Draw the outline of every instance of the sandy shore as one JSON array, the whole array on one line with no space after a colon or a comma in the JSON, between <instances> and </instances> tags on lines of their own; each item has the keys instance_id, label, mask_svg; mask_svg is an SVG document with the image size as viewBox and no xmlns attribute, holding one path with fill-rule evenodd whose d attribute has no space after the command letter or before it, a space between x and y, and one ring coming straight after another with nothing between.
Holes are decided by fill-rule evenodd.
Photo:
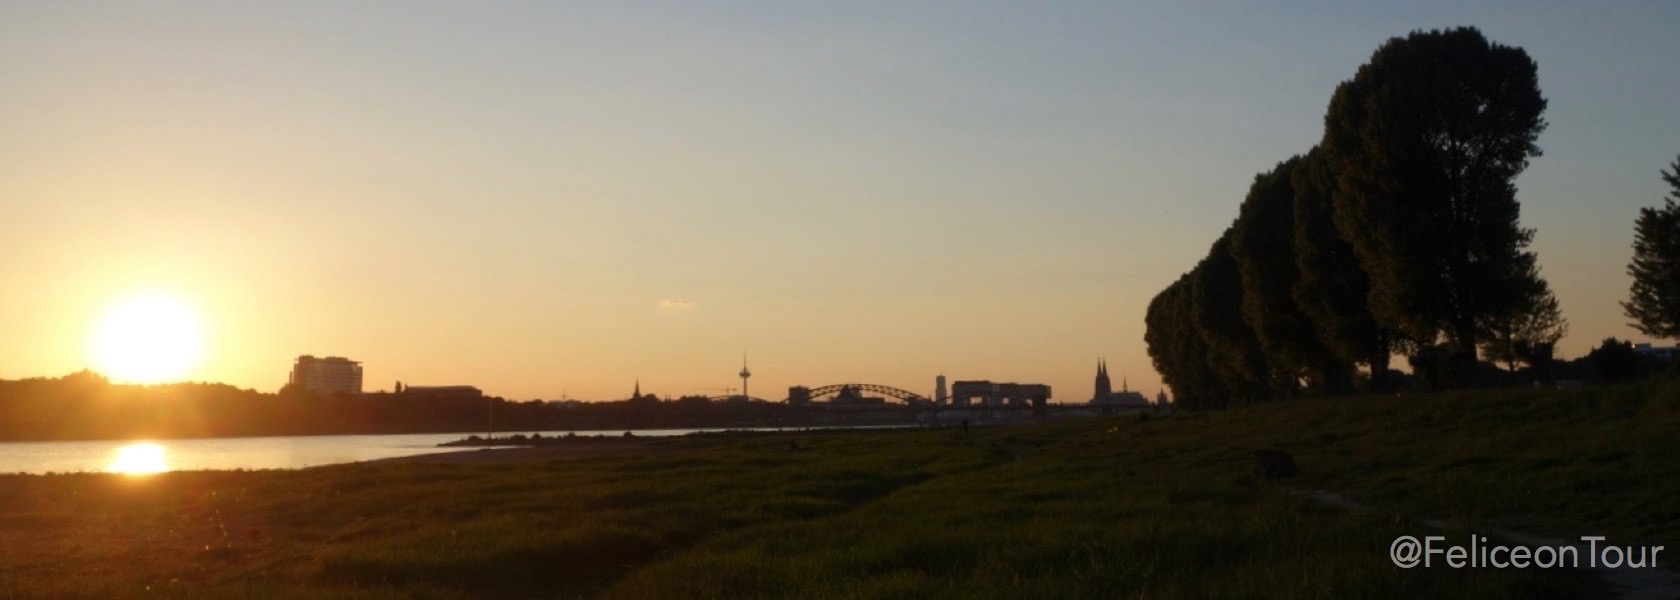
<instances>
[{"instance_id":1,"label":"sandy shore","mask_svg":"<svg viewBox=\"0 0 1680 600\"><path fill-rule=\"evenodd\" d=\"M640 438L579 438L565 443L535 447L462 447L457 451L388 458L364 462L409 462L463 464L524 461L566 458L585 458L616 455L632 450L645 450L663 447L656 439Z\"/></svg>"}]
</instances>

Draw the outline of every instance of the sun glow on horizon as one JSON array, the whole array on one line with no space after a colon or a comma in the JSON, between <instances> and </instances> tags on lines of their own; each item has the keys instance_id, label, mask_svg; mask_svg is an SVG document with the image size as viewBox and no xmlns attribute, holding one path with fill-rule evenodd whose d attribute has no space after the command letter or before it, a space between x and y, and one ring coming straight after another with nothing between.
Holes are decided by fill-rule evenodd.
<instances>
[{"instance_id":1,"label":"sun glow on horizon","mask_svg":"<svg viewBox=\"0 0 1680 600\"><path fill-rule=\"evenodd\" d=\"M156 443L146 442L139 442L123 446L117 449L115 458L107 468L107 472L129 475L147 475L161 473L169 470L164 448Z\"/></svg>"},{"instance_id":2,"label":"sun glow on horizon","mask_svg":"<svg viewBox=\"0 0 1680 600\"><path fill-rule=\"evenodd\" d=\"M124 297L106 310L95 327L90 342L90 359L95 370L116 381L127 383L150 384L180 381L191 375L198 366L204 347L204 333L197 313L178 298L162 293L143 293Z\"/></svg>"}]
</instances>

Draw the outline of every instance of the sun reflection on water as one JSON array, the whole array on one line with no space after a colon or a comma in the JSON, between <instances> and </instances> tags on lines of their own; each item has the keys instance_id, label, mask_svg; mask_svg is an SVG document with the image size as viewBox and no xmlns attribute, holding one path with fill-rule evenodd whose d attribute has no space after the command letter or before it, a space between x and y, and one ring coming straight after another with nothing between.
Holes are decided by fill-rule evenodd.
<instances>
[{"instance_id":1,"label":"sun reflection on water","mask_svg":"<svg viewBox=\"0 0 1680 600\"><path fill-rule=\"evenodd\" d=\"M109 472L130 475L145 475L161 473L169 470L164 448L156 443L146 442L139 442L120 447L115 452L115 457L106 470Z\"/></svg>"}]
</instances>

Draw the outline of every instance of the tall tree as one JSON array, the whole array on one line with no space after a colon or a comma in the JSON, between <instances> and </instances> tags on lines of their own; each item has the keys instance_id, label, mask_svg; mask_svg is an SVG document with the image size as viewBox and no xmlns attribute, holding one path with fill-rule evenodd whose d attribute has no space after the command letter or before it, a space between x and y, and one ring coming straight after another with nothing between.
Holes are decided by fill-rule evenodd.
<instances>
[{"instance_id":1,"label":"tall tree","mask_svg":"<svg viewBox=\"0 0 1680 600\"><path fill-rule=\"evenodd\" d=\"M1313 325L1322 344L1344 362L1364 365L1370 369L1372 388L1379 391L1387 390L1387 371L1392 352L1391 334L1378 324L1367 306L1369 280L1348 242L1344 240L1335 225L1332 193L1337 183L1322 149L1315 146L1292 174L1292 187L1295 193L1293 209L1293 252L1299 274L1292 287L1292 295L1298 307Z\"/></svg>"},{"instance_id":2,"label":"tall tree","mask_svg":"<svg viewBox=\"0 0 1680 600\"><path fill-rule=\"evenodd\" d=\"M1508 369L1514 370L1517 363L1523 363L1542 371L1548 370L1557 342L1567 335L1568 323L1562 316L1558 300L1537 273L1531 279L1540 283L1532 291L1529 300L1513 310L1490 319L1483 325L1488 335L1482 346L1484 356L1490 360L1505 363Z\"/></svg>"},{"instance_id":3,"label":"tall tree","mask_svg":"<svg viewBox=\"0 0 1680 600\"><path fill-rule=\"evenodd\" d=\"M1257 338L1271 368L1272 388L1287 394L1303 387L1313 393L1342 393L1351 385L1351 365L1322 344L1311 318L1301 310L1291 291L1299 278L1294 242L1294 174L1305 166L1304 158L1297 156L1258 176L1240 208L1240 214L1232 232L1231 253L1238 263L1243 289L1243 316Z\"/></svg>"},{"instance_id":4,"label":"tall tree","mask_svg":"<svg viewBox=\"0 0 1680 600\"><path fill-rule=\"evenodd\" d=\"M1153 299L1147 309L1145 338L1149 355L1166 385L1172 388L1175 407L1193 410L1224 407L1225 395L1208 362L1208 352L1192 321L1191 306L1191 283L1194 276L1193 272L1182 276Z\"/></svg>"},{"instance_id":5,"label":"tall tree","mask_svg":"<svg viewBox=\"0 0 1680 600\"><path fill-rule=\"evenodd\" d=\"M1487 318L1512 310L1531 296L1534 255L1526 250L1534 232L1520 227L1514 180L1540 152L1536 142L1545 125L1542 115L1547 104L1538 88L1535 64L1522 49L1491 43L1474 27L1414 33L1387 41L1351 80L1338 86L1326 117L1324 146L1336 174L1335 217L1339 232L1349 242L1370 279L1368 304L1377 321L1425 345L1443 338L1459 362L1472 361Z\"/></svg>"},{"instance_id":6,"label":"tall tree","mask_svg":"<svg viewBox=\"0 0 1680 600\"><path fill-rule=\"evenodd\" d=\"M1680 203L1680 161L1678 157L1668 171L1660 173L1670 189L1662 208L1642 208L1635 227L1634 256L1627 269L1633 279L1630 300L1622 303L1625 314L1634 321L1632 325L1647 335L1663 338L1680 338Z\"/></svg>"},{"instance_id":7,"label":"tall tree","mask_svg":"<svg viewBox=\"0 0 1680 600\"><path fill-rule=\"evenodd\" d=\"M1241 275L1236 261L1230 251L1231 229L1227 230L1210 248L1209 254L1195 269L1191 284L1192 321L1206 346L1208 364L1218 377L1224 391L1233 402L1248 402L1266 399L1271 396L1270 379L1266 358L1254 332L1244 319L1242 309L1244 298Z\"/></svg>"}]
</instances>

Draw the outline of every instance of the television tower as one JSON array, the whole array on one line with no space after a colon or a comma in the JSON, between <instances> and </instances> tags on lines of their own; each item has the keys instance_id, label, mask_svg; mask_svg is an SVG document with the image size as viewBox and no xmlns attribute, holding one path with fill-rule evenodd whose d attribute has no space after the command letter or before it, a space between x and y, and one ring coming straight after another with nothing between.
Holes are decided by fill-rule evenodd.
<instances>
[{"instance_id":1,"label":"television tower","mask_svg":"<svg viewBox=\"0 0 1680 600\"><path fill-rule=\"evenodd\" d=\"M751 373L747 366L747 361L746 354L743 352L743 367L739 374L742 380L742 387L741 387L743 399L750 400L750 396L748 393L748 379L751 375Z\"/></svg>"}]
</instances>

